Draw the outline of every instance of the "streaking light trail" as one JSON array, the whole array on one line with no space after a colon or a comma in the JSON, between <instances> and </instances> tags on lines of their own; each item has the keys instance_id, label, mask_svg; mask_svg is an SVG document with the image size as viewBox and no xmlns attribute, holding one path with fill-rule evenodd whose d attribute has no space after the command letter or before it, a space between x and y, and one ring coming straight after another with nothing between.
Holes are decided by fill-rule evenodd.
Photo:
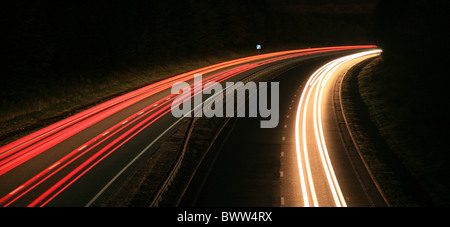
<instances>
[{"instance_id":1,"label":"streaking light trail","mask_svg":"<svg viewBox=\"0 0 450 227\"><path fill-rule=\"evenodd\" d=\"M198 94L191 93L187 94L173 94L165 95L176 82L192 81L194 74L208 75L203 82L224 82L247 71L261 66L310 54L346 50L370 48L375 48L375 46L342 46L338 47L315 48L280 52L249 57L221 63L171 77L113 99L49 126L0 148L0 178L12 173L16 167L24 165L33 160L39 159L41 155L76 135L106 119L110 119L117 113L130 107L134 112L126 116L114 119L114 124L103 129L88 139L73 142L77 148L69 150L58 150L58 156L51 161L44 160L45 168L40 169L36 168L35 172L30 172L30 176L17 184L7 185L9 190L0 196L0 206L11 206L18 202L25 203L29 206L45 206L67 188L84 176L88 172L93 172L94 167L146 129L154 127L162 117L170 113L171 102L178 97L186 95L193 97ZM145 102L145 107L133 109L133 104ZM194 82L189 86L195 86ZM148 101L151 96L152 102Z\"/></svg>"},{"instance_id":2,"label":"streaking light trail","mask_svg":"<svg viewBox=\"0 0 450 227\"><path fill-rule=\"evenodd\" d=\"M347 63L354 65L366 59L377 56L382 50L372 50L343 57L330 62L320 68L309 78L303 91L297 108L295 131L297 160L300 179L301 188L300 188L304 206L320 206L318 197L319 190L327 190L315 186L319 180L325 179L328 186L328 193L321 192L322 198L324 194L330 194L328 200L332 200L334 205L340 207L345 207L347 205L341 190L331 162L324 134L322 118L322 102L325 89L332 89L334 86L326 86L331 79L337 75L337 70L342 66ZM314 163L321 163L313 170L311 157L317 157ZM324 176L317 176L318 173ZM321 171L316 169L321 167Z\"/></svg>"}]
</instances>

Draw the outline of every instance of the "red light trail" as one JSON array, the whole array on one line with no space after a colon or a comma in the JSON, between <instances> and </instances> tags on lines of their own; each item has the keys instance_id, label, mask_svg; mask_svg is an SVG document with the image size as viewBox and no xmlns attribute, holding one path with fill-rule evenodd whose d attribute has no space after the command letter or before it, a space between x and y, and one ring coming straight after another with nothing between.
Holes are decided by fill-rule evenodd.
<instances>
[{"instance_id":1,"label":"red light trail","mask_svg":"<svg viewBox=\"0 0 450 227\"><path fill-rule=\"evenodd\" d=\"M192 80L194 74L206 74L225 69L225 71L217 73L205 78L205 81L222 82L242 73L255 68L282 60L291 59L310 54L343 50L374 48L377 46L343 46L337 47L316 48L279 52L243 58L214 65L178 75L165 79L103 103L42 129L0 148L0 177L15 168L38 156L53 147L114 114L148 98L170 89L175 82L183 82ZM0 206L12 206L14 202L51 178L57 177L57 173L68 172L54 181L39 195L30 202L28 206L44 206L68 187L99 163L142 131L170 112L171 103L179 95L171 94L163 97L112 126L86 142L82 143L78 148L67 153L34 176L7 194L1 195ZM198 94L191 93L186 95L193 97ZM81 163L73 164L78 160L82 160Z\"/></svg>"}]
</instances>

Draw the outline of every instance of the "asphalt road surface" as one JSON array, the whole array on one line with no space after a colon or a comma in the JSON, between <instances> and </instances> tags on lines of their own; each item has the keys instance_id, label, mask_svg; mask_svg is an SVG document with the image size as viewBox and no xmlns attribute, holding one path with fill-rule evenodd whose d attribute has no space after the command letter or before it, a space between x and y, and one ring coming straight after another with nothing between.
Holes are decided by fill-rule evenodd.
<instances>
[{"instance_id":1,"label":"asphalt road surface","mask_svg":"<svg viewBox=\"0 0 450 227\"><path fill-rule=\"evenodd\" d=\"M260 70L282 62L301 58L308 59L330 55L361 51L363 47L371 50L374 46L357 46L298 50L261 55L231 61L170 77L119 97L62 120L0 148L0 206L94 206L107 190L112 190L126 178L127 172L137 161L147 157L154 152L155 144L167 137L177 128L182 118L177 118L170 114L171 103L179 96L186 95L194 96L199 94L184 94L171 93L171 87L175 82L186 81L193 87L193 74L203 74L204 83L209 80L222 83L238 81ZM246 143L234 142L233 152L242 151L238 154L228 153L229 143L238 138L233 136L217 149L221 155L229 155L229 162L219 157L212 168L219 167L221 162L230 169L219 170L231 173L240 173L242 177L251 174L256 177L251 179L252 184L242 178L236 178L229 182L223 180L220 184L227 185L231 192L236 188L248 192L241 195L232 193L243 198L253 197L253 202L263 205L291 204L291 199L281 192L289 188L284 180L291 176L287 168L295 168L285 163L290 162L290 150L293 122L282 122L276 129L259 132L255 131L240 136ZM287 111L287 105L298 87L306 79L306 75L293 74L293 76L283 76L279 80L293 80L282 86L280 95L283 99L280 115L295 114ZM255 119L238 119L231 134L237 134L237 130L246 125L251 129L251 124L259 121ZM273 191L272 197L258 200L262 197L250 193L256 184L262 194ZM312 70L321 64L312 66L305 62L306 67ZM247 169L240 169L239 164L248 165ZM201 195L207 195L206 184ZM261 176L271 175L262 181ZM207 177L207 182L215 177ZM218 200L215 205L222 205ZM296 108L293 104L291 112ZM294 189L292 195L298 192ZM255 169L248 169L256 165Z\"/></svg>"},{"instance_id":2,"label":"asphalt road surface","mask_svg":"<svg viewBox=\"0 0 450 227\"><path fill-rule=\"evenodd\" d=\"M341 130L338 124L337 114L335 110L334 95L336 84L340 82L340 76L353 65L366 58L352 59L342 63L340 67L331 72L322 67L323 73L330 72L327 83L322 86L313 86L309 79L323 65L344 55L336 55L316 58L305 61L281 75L275 81L280 85L280 122L276 128L268 129L260 128L260 118L238 118L232 119L215 143L189 187L180 204L183 207L257 207L350 206L386 206L387 204L359 156L346 148ZM321 119L324 141L322 145L315 137L317 129L314 125L318 118ZM318 146L324 147L326 143L326 152ZM321 80L315 79L317 85ZM373 54L365 57L372 57L377 54ZM320 110L320 117L316 116ZM301 130L305 124L305 131Z\"/></svg>"}]
</instances>

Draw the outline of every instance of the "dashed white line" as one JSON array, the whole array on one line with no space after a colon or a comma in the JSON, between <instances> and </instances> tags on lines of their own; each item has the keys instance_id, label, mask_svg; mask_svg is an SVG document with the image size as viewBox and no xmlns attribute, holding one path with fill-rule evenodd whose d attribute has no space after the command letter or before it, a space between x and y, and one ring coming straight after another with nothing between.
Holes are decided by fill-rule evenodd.
<instances>
[{"instance_id":1,"label":"dashed white line","mask_svg":"<svg viewBox=\"0 0 450 227\"><path fill-rule=\"evenodd\" d=\"M24 187L24 185L22 185L20 186L11 192L10 191L9 195L13 195L14 194L18 191Z\"/></svg>"},{"instance_id":2,"label":"dashed white line","mask_svg":"<svg viewBox=\"0 0 450 227\"><path fill-rule=\"evenodd\" d=\"M55 167L60 164L60 162L56 162L56 163L49 167L48 169L50 170L54 168Z\"/></svg>"},{"instance_id":3,"label":"dashed white line","mask_svg":"<svg viewBox=\"0 0 450 227\"><path fill-rule=\"evenodd\" d=\"M84 149L84 148L88 146L86 145L84 145L77 150L80 151Z\"/></svg>"}]
</instances>

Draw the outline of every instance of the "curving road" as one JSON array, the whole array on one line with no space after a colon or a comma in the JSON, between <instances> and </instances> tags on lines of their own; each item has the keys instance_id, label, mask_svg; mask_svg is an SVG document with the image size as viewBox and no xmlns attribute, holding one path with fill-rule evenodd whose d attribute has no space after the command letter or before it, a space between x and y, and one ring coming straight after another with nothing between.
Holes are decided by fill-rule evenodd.
<instances>
[{"instance_id":1,"label":"curving road","mask_svg":"<svg viewBox=\"0 0 450 227\"><path fill-rule=\"evenodd\" d=\"M368 188L365 182L373 179L363 179L361 176L364 169L360 168L355 172L356 165L360 165L364 163L354 164L361 160L358 156L349 158L349 152L347 147L354 144L345 144L342 139L345 128L341 128L338 124L334 94L335 96L336 83L340 83L340 74L345 74L348 69L360 62L379 55L380 50L373 50L343 57L330 62L314 72L307 82L299 101L296 114L295 127L295 134L296 154L298 165L302 196L303 206L362 206L375 206L385 205L380 194L369 193L369 190L377 192L376 185L372 185Z\"/></svg>"},{"instance_id":2,"label":"curving road","mask_svg":"<svg viewBox=\"0 0 450 227\"><path fill-rule=\"evenodd\" d=\"M336 93L339 94L340 81L348 69L359 62L378 55L380 50L372 50L353 54L340 54L312 59L279 76L276 80L280 85L280 124L274 129L261 129L258 125L259 118L244 118L236 119L230 123L216 142L213 149L193 180L181 202L180 206L221 206L268 207L279 206L286 207L321 206L329 207L356 206L387 206L383 196L357 152L348 147L355 146L347 142L348 133L347 128L338 123L341 117L336 104Z\"/></svg>"},{"instance_id":3,"label":"curving road","mask_svg":"<svg viewBox=\"0 0 450 227\"><path fill-rule=\"evenodd\" d=\"M188 82L190 86L194 86L193 74L202 74L204 85L208 80L222 83L239 81L260 70L283 62L303 58L307 59L341 53L356 52L366 49L374 48L374 46L345 46L337 47L315 48L280 52L249 57L221 63L164 79L86 110L31 134L0 148L0 206L91 206L109 190L120 184L129 169L137 160L151 155L156 144L161 140L168 137L179 125L182 118L175 118L170 113L171 104L178 97L185 95L193 97L200 94L171 93L171 87L176 82Z\"/></svg>"}]
</instances>

